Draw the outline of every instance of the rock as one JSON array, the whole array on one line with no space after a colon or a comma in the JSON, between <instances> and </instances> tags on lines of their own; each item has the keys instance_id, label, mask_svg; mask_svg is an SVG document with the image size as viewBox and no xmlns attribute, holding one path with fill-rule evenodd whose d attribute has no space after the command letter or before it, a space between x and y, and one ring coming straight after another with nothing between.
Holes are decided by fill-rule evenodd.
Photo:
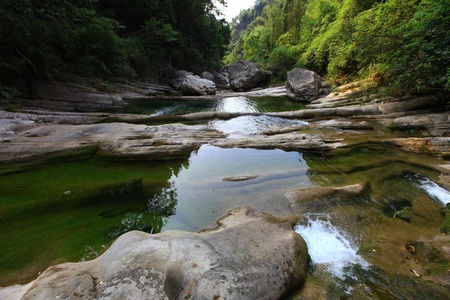
<instances>
[{"instance_id":1,"label":"rock","mask_svg":"<svg viewBox=\"0 0 450 300\"><path fill-rule=\"evenodd\" d=\"M319 97L321 85L321 78L315 73L311 71L304 69L296 68L287 73L287 79L285 84L287 89L287 94L290 99L296 101L300 101L311 102Z\"/></svg>"},{"instance_id":2,"label":"rock","mask_svg":"<svg viewBox=\"0 0 450 300\"><path fill-rule=\"evenodd\" d=\"M244 92L234 92L228 91L221 94L220 96L227 97L245 96L250 97L280 97L287 96L287 94L285 86L275 86L277 87L273 87L262 89L258 89L250 91Z\"/></svg>"},{"instance_id":3,"label":"rock","mask_svg":"<svg viewBox=\"0 0 450 300\"><path fill-rule=\"evenodd\" d=\"M219 89L228 89L230 88L230 84L229 75L230 74L226 73L213 72L214 79L213 80L216 85Z\"/></svg>"},{"instance_id":4,"label":"rock","mask_svg":"<svg viewBox=\"0 0 450 300\"><path fill-rule=\"evenodd\" d=\"M17 127L17 119L4 119L0 125L12 129L7 132L0 131L0 139L8 139L10 143L3 143L0 149L0 161L7 161L23 159L68 150L73 150L93 146L97 147L105 155L151 155L155 158L166 157L174 157L186 154L197 149L202 145L224 137L222 133L211 129L206 125L189 126L177 123L164 125L151 126L123 123L105 123L85 125L45 124L30 123L26 126Z\"/></svg>"},{"instance_id":5,"label":"rock","mask_svg":"<svg viewBox=\"0 0 450 300\"><path fill-rule=\"evenodd\" d=\"M254 179L255 179L259 176L235 176L233 177L228 177L221 179L224 181L235 182L246 181Z\"/></svg>"},{"instance_id":6,"label":"rock","mask_svg":"<svg viewBox=\"0 0 450 300\"><path fill-rule=\"evenodd\" d=\"M269 73L258 68L255 63L250 62L242 60L230 64L226 67L227 71L230 77L230 85L233 90L238 91L245 91L257 87L269 78Z\"/></svg>"},{"instance_id":7,"label":"rock","mask_svg":"<svg viewBox=\"0 0 450 300\"><path fill-rule=\"evenodd\" d=\"M294 232L292 220L281 220L246 207L234 209L217 221L217 226L197 233L178 231L167 231L163 233L152 235L137 231L128 232L120 237L103 255L92 261L73 263L67 263L50 267L35 280L27 285L18 285L0 289L0 298L5 300L14 299L247 299L278 299L292 289L301 286L305 279L308 257L306 245L302 238Z\"/></svg>"},{"instance_id":8,"label":"rock","mask_svg":"<svg viewBox=\"0 0 450 300\"><path fill-rule=\"evenodd\" d=\"M173 88L180 91L184 95L196 96L205 95L214 95L216 92L216 88L215 83L209 80L201 78L189 72L183 70L175 71L175 77L170 82Z\"/></svg>"},{"instance_id":9,"label":"rock","mask_svg":"<svg viewBox=\"0 0 450 300\"><path fill-rule=\"evenodd\" d=\"M383 143L392 144L400 147L407 151L418 153L434 153L439 156L446 158L450 157L450 137L420 137L418 138L412 137L410 138L396 138L382 141Z\"/></svg>"},{"instance_id":10,"label":"rock","mask_svg":"<svg viewBox=\"0 0 450 300\"><path fill-rule=\"evenodd\" d=\"M403 112L421 109L429 109L437 107L444 107L447 103L447 99L439 100L432 96L423 96L423 97L400 99L396 101L386 101L379 104L379 110L384 114L389 114L399 112Z\"/></svg>"},{"instance_id":11,"label":"rock","mask_svg":"<svg viewBox=\"0 0 450 300\"><path fill-rule=\"evenodd\" d=\"M267 149L300 150L330 150L345 147L347 147L347 144L341 142L341 140L326 140L318 136L314 136L295 132L289 133L265 136L251 137L226 139L222 139L209 143L212 145L224 148L244 148Z\"/></svg>"},{"instance_id":12,"label":"rock","mask_svg":"<svg viewBox=\"0 0 450 300\"><path fill-rule=\"evenodd\" d=\"M209 80L214 82L214 75L209 72L205 71L201 73L200 76L201 78Z\"/></svg>"},{"instance_id":13,"label":"rock","mask_svg":"<svg viewBox=\"0 0 450 300\"><path fill-rule=\"evenodd\" d=\"M302 203L319 199L332 196L345 197L349 197L361 194L364 190L363 185L359 184L350 185L339 187L326 187L308 188L292 190L285 194L286 198L292 203Z\"/></svg>"},{"instance_id":14,"label":"rock","mask_svg":"<svg viewBox=\"0 0 450 300\"><path fill-rule=\"evenodd\" d=\"M298 189L289 191L284 195L290 203L292 209L299 215L303 212L309 212L326 211L327 208L345 203L349 201L351 202L364 192L364 186L361 184L355 184L341 187L328 187L306 188Z\"/></svg>"},{"instance_id":15,"label":"rock","mask_svg":"<svg viewBox=\"0 0 450 300\"><path fill-rule=\"evenodd\" d=\"M426 130L432 134L438 136L448 136L450 133L450 120L448 112L442 113L435 113L415 114L408 116L404 116L393 119L386 119L383 123L387 126L397 129L406 131L411 130Z\"/></svg>"},{"instance_id":16,"label":"rock","mask_svg":"<svg viewBox=\"0 0 450 300\"><path fill-rule=\"evenodd\" d=\"M64 111L92 112L109 110L122 107L127 105L120 95L113 93L109 93L103 92L92 87L76 84L59 82L39 81L33 81L31 89L32 91L32 100L23 100L25 105L55 110Z\"/></svg>"}]
</instances>

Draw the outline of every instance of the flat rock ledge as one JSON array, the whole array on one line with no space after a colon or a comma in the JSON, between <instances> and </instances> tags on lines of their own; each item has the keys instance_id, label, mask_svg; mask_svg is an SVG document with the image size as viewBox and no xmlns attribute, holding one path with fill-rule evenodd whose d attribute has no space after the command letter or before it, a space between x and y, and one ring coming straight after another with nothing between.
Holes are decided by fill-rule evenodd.
<instances>
[{"instance_id":1,"label":"flat rock ledge","mask_svg":"<svg viewBox=\"0 0 450 300\"><path fill-rule=\"evenodd\" d=\"M292 230L296 220L278 219L268 214L260 213L249 207L241 207L232 210L218 221L215 227L196 233L180 231L168 231L160 234L152 235L143 232L135 231L124 234L101 256L91 261L75 263L67 263L50 267L35 280L29 284L12 286L0 289L0 298L5 300L16 299L278 299L292 289L301 287L305 279L307 264L307 251L305 241Z\"/></svg>"}]
</instances>

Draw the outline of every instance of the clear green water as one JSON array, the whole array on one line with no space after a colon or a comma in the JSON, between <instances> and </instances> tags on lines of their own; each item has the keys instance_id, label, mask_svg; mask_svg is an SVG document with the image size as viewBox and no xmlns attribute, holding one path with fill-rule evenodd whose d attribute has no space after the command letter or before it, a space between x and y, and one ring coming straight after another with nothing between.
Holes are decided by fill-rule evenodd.
<instances>
[{"instance_id":1,"label":"clear green water","mask_svg":"<svg viewBox=\"0 0 450 300\"><path fill-rule=\"evenodd\" d=\"M138 99L129 101L130 105L121 109L116 112L139 114L145 114L153 116L176 115L198 112L205 112L209 111L220 112L274 112L296 110L302 109L306 106L304 104L292 101L285 97L260 97L256 98L240 97L229 97L227 98L160 98Z\"/></svg>"},{"instance_id":2,"label":"clear green water","mask_svg":"<svg viewBox=\"0 0 450 300\"><path fill-rule=\"evenodd\" d=\"M436 181L438 174L425 166L442 162L426 156L404 153L395 148L368 144L345 150L324 154L289 152L280 150L224 149L205 145L184 159L169 161L134 160L130 159L110 160L90 153L25 164L10 164L1 166L0 171L0 260L0 285L29 281L48 266L67 261L78 261L92 258L99 254L121 233L135 229L156 233L162 230L177 229L196 231L212 223L229 209L241 205L250 205L278 216L292 214L283 194L292 188L353 184L359 182L368 183L374 207L388 218L403 207L403 199L409 199L412 210L420 215L418 226L437 227L443 222L440 205L408 179L408 173L420 174ZM223 181L223 177L258 176L252 180L236 182Z\"/></svg>"}]
</instances>

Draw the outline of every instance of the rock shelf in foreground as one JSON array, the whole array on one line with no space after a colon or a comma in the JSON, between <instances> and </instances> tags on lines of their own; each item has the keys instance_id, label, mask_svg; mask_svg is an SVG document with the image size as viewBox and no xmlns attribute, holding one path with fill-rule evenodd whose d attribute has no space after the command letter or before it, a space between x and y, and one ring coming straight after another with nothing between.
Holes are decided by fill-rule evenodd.
<instances>
[{"instance_id":1,"label":"rock shelf in foreground","mask_svg":"<svg viewBox=\"0 0 450 300\"><path fill-rule=\"evenodd\" d=\"M292 220L279 220L270 215L258 212L248 207L235 208L218 220L216 228L206 229L198 233L179 231L168 231L160 234L152 235L137 231L130 232L123 235L101 256L91 261L75 263L67 263L50 267L31 283L24 285L18 285L0 289L0 298L5 300L14 299L278 299L291 289L300 287L306 278L307 256L306 245L302 238L294 232Z\"/></svg>"}]
</instances>

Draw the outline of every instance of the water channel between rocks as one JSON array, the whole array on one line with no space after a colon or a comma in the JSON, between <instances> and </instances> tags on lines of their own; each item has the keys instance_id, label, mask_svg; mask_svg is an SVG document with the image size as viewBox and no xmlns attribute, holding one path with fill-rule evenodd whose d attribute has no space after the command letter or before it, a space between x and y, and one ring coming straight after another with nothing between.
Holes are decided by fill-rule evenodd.
<instances>
[{"instance_id":1,"label":"water channel between rocks","mask_svg":"<svg viewBox=\"0 0 450 300\"><path fill-rule=\"evenodd\" d=\"M437 159L422 155L406 153L392 147L372 144L363 144L331 153L291 152L275 149L268 150L225 148L204 145L184 158L165 161L129 158L113 159L96 155L95 151L87 150L82 153L0 166L0 242L2 249L0 256L0 286L33 279L48 266L67 261L76 261L94 258L122 233L135 229L153 233L171 229L197 231L211 224L228 210L236 206L249 205L280 217L299 213L292 211L284 194L293 189L326 186L339 186L358 183L366 186L366 193L349 202L328 205L307 206L296 229L306 240L313 263L329 266L328 272L343 279L345 267L356 264L368 269L371 259L369 252L376 248L370 236L386 230L382 226L396 222L395 228L391 228L394 241L399 236L401 241L432 234L442 223L442 206L450 201L450 193L435 183L439 174L425 166L440 163ZM193 111L213 110L231 112L265 111L275 105L272 98L264 100L260 103L240 97L212 101L202 100L195 105L178 100L170 100L177 104L166 107L162 103L140 104L148 109L145 113L154 115L179 112ZM261 117L241 117L225 121L212 120L211 126L228 134L231 138L257 134L270 127L305 123L300 120L288 121L284 119ZM368 220L374 219L381 224L360 231L360 219L352 220L356 210ZM413 221L399 219L401 210L411 211ZM288 103L278 106L279 110L293 110L296 104Z\"/></svg>"}]
</instances>

